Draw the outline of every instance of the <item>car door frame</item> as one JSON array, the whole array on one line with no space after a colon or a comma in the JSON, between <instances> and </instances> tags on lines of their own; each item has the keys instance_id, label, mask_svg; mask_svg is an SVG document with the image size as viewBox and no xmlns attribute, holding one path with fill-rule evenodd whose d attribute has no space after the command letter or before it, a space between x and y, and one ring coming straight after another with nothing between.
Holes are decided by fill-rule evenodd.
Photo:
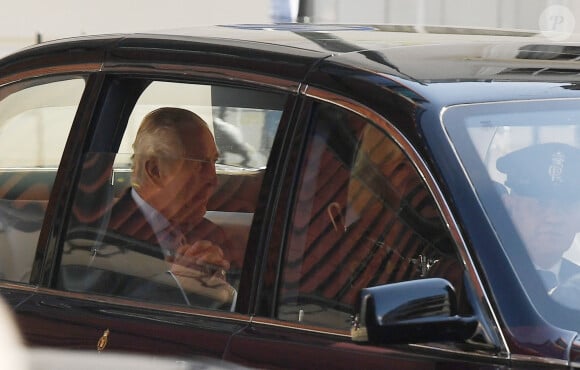
<instances>
[{"instance_id":1,"label":"car door frame","mask_svg":"<svg viewBox=\"0 0 580 370\"><path fill-rule=\"evenodd\" d=\"M133 350L135 341L142 341L141 351L149 353L161 353L186 356L197 355L220 357L231 333L238 331L249 323L248 309L253 287L253 283L243 283L237 312L208 311L199 309L141 303L136 307L135 302L131 300L53 290L57 263L64 240L64 232L72 204L75 185L80 173L82 153L86 152L95 133L97 118L104 107L107 96L106 85L109 78L124 75L144 77L155 79L171 79L183 82L218 81L223 84L275 90L287 93L289 98L278 132L284 131L284 123L294 107L293 93L297 92L300 82L271 77L266 74L238 72L231 68L216 66L212 68L176 64L163 66L152 72L150 68L138 63L133 66L127 63L102 68L100 62L97 69L92 71L90 79L101 84L86 88L83 103L77 114L73 125L76 129L70 136L58 175L50 202L53 207L45 219L37 257L34 294L19 306L19 320L29 342L39 345L61 346L69 348L95 349L98 342L104 338L108 340L110 349ZM255 221L252 232L257 242L254 249L259 250L262 231ZM266 175L262 194L269 194L266 188L273 186L275 176ZM255 270L256 264L249 264L242 276L253 277L258 275ZM276 164L279 160L280 153L274 149L270 157L270 163ZM248 247L248 255L253 258L260 254ZM168 338L174 338L161 343L160 338L162 332ZM203 348L195 350L193 343L203 343ZM268 201L263 203L258 210L267 208ZM231 84L234 79L241 80L239 84ZM143 320L151 325L143 325Z\"/></svg>"},{"instance_id":2,"label":"car door frame","mask_svg":"<svg viewBox=\"0 0 580 370\"><path fill-rule=\"evenodd\" d=\"M422 368L434 366L450 366L459 358L477 368L483 364L494 364L499 368L508 367L510 362L507 344L500 330L500 325L492 310L488 296L480 280L457 223L435 179L420 155L400 131L385 118L373 110L351 99L320 88L304 85L301 89L300 110L295 116L293 136L289 145L294 150L286 154L293 166L289 166L284 174L284 188L295 189L302 170L300 165L309 131L311 130L309 116L314 102L327 102L367 118L377 125L403 149L421 175L436 201L445 220L451 225L449 229L463 259L466 264L466 270L478 301L487 307L482 311L490 314L484 324L490 332L494 333L497 346L487 352L481 348L471 351L452 345L437 345L421 344L393 345L380 347L354 343L349 333L322 327L281 321L275 318L278 280L283 260L283 251L286 235L286 226L279 226L280 232L274 235L270 242L268 261L264 267L263 278L250 327L235 334L231 341L225 359L246 364L250 366L318 368L322 367L341 368L352 368L353 355L359 361L356 366L364 368L384 368L386 361L395 368ZM277 225L287 225L293 209L295 191L277 200L278 208L271 218ZM274 340L285 344L274 347L269 343Z\"/></svg>"},{"instance_id":3,"label":"car door frame","mask_svg":"<svg viewBox=\"0 0 580 370\"><path fill-rule=\"evenodd\" d=\"M75 114L66 142L48 201L49 204L55 204L57 208L48 207L39 234L29 283L21 283L6 281L0 282L0 288L2 295L8 299L11 306L18 312L32 295L43 285L43 276L47 266L46 261L50 260L54 250L53 246L57 239L58 229L54 226L58 224L54 217L59 214L63 204L62 200L66 196L70 178L69 174L75 163L75 155L80 149L76 143L81 142L87 134L89 128L83 123L88 111L94 107L94 102L100 91L102 80L99 76L94 74L101 67L99 62L75 64L66 62L56 68L52 66L30 69L25 64L22 71L17 69L10 74L3 76L0 82L2 86L18 82L23 82L55 77L81 77L85 79L86 83ZM12 296L23 296L19 299L9 298Z\"/></svg>"}]
</instances>

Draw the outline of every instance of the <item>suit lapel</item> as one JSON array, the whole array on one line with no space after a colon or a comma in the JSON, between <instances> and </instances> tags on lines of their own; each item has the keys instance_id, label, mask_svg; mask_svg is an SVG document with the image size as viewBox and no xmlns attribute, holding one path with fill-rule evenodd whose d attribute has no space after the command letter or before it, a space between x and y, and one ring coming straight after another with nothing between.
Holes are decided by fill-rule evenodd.
<instances>
[{"instance_id":1,"label":"suit lapel","mask_svg":"<svg viewBox=\"0 0 580 370\"><path fill-rule=\"evenodd\" d=\"M109 229L123 235L155 245L159 245L156 234L151 226L147 221L145 217L131 195L130 189L128 189L113 207L111 218L109 224ZM158 255L162 256L161 250Z\"/></svg>"}]
</instances>

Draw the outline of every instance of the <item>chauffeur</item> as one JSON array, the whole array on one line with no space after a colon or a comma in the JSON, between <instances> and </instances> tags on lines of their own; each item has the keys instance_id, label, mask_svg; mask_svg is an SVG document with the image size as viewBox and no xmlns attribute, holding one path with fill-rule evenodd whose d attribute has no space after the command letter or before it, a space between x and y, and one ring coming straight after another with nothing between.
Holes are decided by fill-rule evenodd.
<instances>
[{"instance_id":1,"label":"chauffeur","mask_svg":"<svg viewBox=\"0 0 580 370\"><path fill-rule=\"evenodd\" d=\"M562 256L571 247L575 236L580 229L580 149L566 144L558 143L545 143L534 145L517 150L499 158L496 163L497 170L506 174L505 185L511 190L504 197L504 202L536 268L539 272L549 294L554 293L554 298L562 295L556 293L560 286L576 275L580 276L580 266ZM572 304L580 308L580 303L560 302L566 304ZM580 290L580 279L575 289Z\"/></svg>"}]
</instances>

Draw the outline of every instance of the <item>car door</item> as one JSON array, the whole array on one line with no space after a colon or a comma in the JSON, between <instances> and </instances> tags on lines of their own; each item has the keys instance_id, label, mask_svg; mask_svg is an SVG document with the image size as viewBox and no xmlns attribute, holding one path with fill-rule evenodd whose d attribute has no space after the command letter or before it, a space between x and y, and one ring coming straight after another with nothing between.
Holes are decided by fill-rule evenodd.
<instances>
[{"instance_id":1,"label":"car door","mask_svg":"<svg viewBox=\"0 0 580 370\"><path fill-rule=\"evenodd\" d=\"M94 115L85 122L93 134L79 145L83 148L72 182L59 241L54 248L53 259L46 259L41 279L44 285L20 310L26 337L32 344L104 351L127 351L188 357L199 355L220 358L231 334L244 328L249 321L245 299L252 284L241 284L242 270L255 268L252 261L245 261L246 249L251 232L261 232L261 223L254 222L254 215L260 207L262 184L269 168L269 156L273 146L273 138L289 100L287 93L256 86L232 86L219 81L184 79L178 75L123 77L103 75L103 89ZM231 249L226 252L231 264L227 279L235 290L235 296L226 302L216 302L211 298L194 301L179 292L182 287L164 273L165 263L151 253L151 247L109 232L111 207L132 188L132 145L144 115L160 107L176 107L189 110L201 116L211 129L220 152L217 168L219 183L209 204L206 217L225 231Z\"/></svg>"},{"instance_id":2,"label":"car door","mask_svg":"<svg viewBox=\"0 0 580 370\"><path fill-rule=\"evenodd\" d=\"M307 99L297 124L303 131L290 146L297 149L289 157L289 161L300 158L284 178L281 188L294 189L288 196L281 196L278 211L272 218L278 226L271 239L261 287L251 325L235 335L232 339L226 359L260 367L293 368L391 368L395 369L456 368L478 368L493 361L498 369L507 367L507 357L500 356L502 344L492 326L493 319L483 314L482 326L486 327L487 339L469 346L452 342L387 345L379 347L362 343L356 344L351 338L360 290L367 287L434 277L444 278L454 286L458 314L468 316L481 311L478 303L473 304L473 283L465 272L465 253L461 249L461 241L454 237L441 213L442 205L436 202L432 193L438 191L426 183L426 170L416 152L396 128L370 110L351 101L346 105L341 97L323 92L324 100Z\"/></svg>"}]
</instances>

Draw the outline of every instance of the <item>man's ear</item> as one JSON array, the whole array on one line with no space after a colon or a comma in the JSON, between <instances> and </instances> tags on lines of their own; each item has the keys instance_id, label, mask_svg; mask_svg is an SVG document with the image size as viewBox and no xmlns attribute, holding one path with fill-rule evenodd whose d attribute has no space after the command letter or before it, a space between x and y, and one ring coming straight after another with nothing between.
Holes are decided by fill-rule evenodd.
<instances>
[{"instance_id":1,"label":"man's ear","mask_svg":"<svg viewBox=\"0 0 580 370\"><path fill-rule=\"evenodd\" d=\"M153 157L146 160L145 165L145 172L147 177L151 183L159 186L163 186L163 182L160 165L158 158Z\"/></svg>"}]
</instances>

